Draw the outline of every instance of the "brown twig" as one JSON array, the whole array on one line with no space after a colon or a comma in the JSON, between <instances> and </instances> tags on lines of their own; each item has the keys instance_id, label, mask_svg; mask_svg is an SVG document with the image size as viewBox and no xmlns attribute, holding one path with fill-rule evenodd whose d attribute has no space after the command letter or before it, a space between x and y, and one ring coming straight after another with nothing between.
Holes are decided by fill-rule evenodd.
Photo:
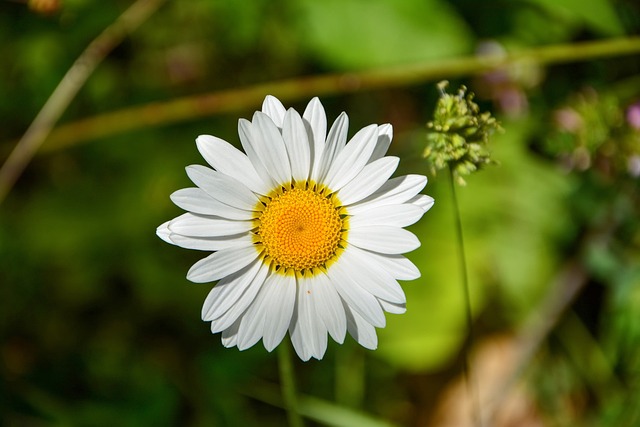
<instances>
[{"instance_id":1,"label":"brown twig","mask_svg":"<svg viewBox=\"0 0 640 427\"><path fill-rule=\"evenodd\" d=\"M518 353L516 357L517 361L507 378L501 385L496 388L496 392L489 398L484 409L484 421L486 425L491 425L494 417L501 404L521 378L542 344L588 281L588 273L579 261L573 260L568 262L555 278L550 285L550 291L519 332L517 338Z\"/></svg>"},{"instance_id":2,"label":"brown twig","mask_svg":"<svg viewBox=\"0 0 640 427\"><path fill-rule=\"evenodd\" d=\"M0 203L2 202L32 158L50 134L53 127L97 66L126 36L132 32L142 23L162 4L164 0L137 0L95 39L85 49L69 69L37 115L23 136L18 142L0 170Z\"/></svg>"},{"instance_id":3,"label":"brown twig","mask_svg":"<svg viewBox=\"0 0 640 427\"><path fill-rule=\"evenodd\" d=\"M418 64L413 64L349 73L330 74L265 83L242 88L190 96L128 108L84 119L50 130L81 85L73 86L73 91L59 96L65 102L46 114L42 112L51 109L45 106L0 171L0 203L44 140L49 140L43 150L49 151L66 147L84 141L156 125L175 123L192 119L251 108L260 103L266 94L272 94L284 101L295 101L310 97L382 88L405 86L438 79L477 75L518 63L545 65L632 54L640 52L640 37L628 37L601 41L566 44L535 48L504 55L471 56ZM163 0L139 0L131 9L135 8L138 3L156 5ZM72 68L84 68L81 59L91 49L90 45ZM135 25L123 26L126 30L132 31ZM85 70L81 75L85 81L88 74ZM70 71L60 84L59 88L68 77ZM91 71L102 57L98 57Z\"/></svg>"},{"instance_id":4,"label":"brown twig","mask_svg":"<svg viewBox=\"0 0 640 427\"><path fill-rule=\"evenodd\" d=\"M445 78L453 78L480 74L517 63L550 64L564 63L597 58L626 55L640 52L640 36L602 41L541 47L503 55L472 56L348 73L339 73L297 78L190 96L165 101L130 107L80 120L61 126L53 131L44 149L48 151L63 148L79 142L112 135L146 127L180 122L191 119L255 108L261 102L265 95L270 94L289 102L306 99L312 96L332 95L373 89L405 86Z\"/></svg>"}]
</instances>

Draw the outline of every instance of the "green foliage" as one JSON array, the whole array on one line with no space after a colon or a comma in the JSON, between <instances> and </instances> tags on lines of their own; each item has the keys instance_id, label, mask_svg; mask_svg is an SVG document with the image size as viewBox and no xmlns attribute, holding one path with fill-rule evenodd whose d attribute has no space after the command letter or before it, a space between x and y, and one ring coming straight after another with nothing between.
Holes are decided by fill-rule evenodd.
<instances>
[{"instance_id":1,"label":"green foliage","mask_svg":"<svg viewBox=\"0 0 640 427\"><path fill-rule=\"evenodd\" d=\"M374 66L398 64L455 56L469 51L473 37L469 29L445 1L437 0L403 0L392 2L381 0L332 0L324 1L302 0L301 5L301 18L299 24L303 37L312 52L316 53L320 61L339 69L355 69L370 68Z\"/></svg>"},{"instance_id":2,"label":"green foliage","mask_svg":"<svg viewBox=\"0 0 640 427\"><path fill-rule=\"evenodd\" d=\"M546 10L546 12L559 18L565 21L582 23L597 32L605 36L614 36L623 34L623 27L620 19L616 12L615 4L606 0L524 0L527 2L538 5Z\"/></svg>"},{"instance_id":3,"label":"green foliage","mask_svg":"<svg viewBox=\"0 0 640 427\"><path fill-rule=\"evenodd\" d=\"M640 157L640 131L625 119L625 112L618 96L606 93L598 94L593 88L576 95L568 104L554 113L554 127L546 141L545 148L549 153L562 159L565 167L582 171L592 168L608 178L631 176L636 178L640 173L635 165ZM631 106L628 111L632 111L637 107Z\"/></svg>"},{"instance_id":4,"label":"green foliage","mask_svg":"<svg viewBox=\"0 0 640 427\"><path fill-rule=\"evenodd\" d=\"M167 198L172 191L190 185L183 166L202 162L192 140L207 132L237 144L237 114L154 127L37 155L0 208L0 425L89 425L282 426L286 416L273 399L255 396L258 387L273 398L277 381L275 357L258 346L244 352L225 349L200 319L200 307L211 286L190 284L184 277L189 266L205 255L164 245L154 234L155 226L181 212ZM626 118L627 108L640 100L640 84L624 78L638 74L638 57L624 57L543 68L533 61L461 82L479 95L484 114L467 95L448 95L429 139L453 146L449 156L465 171L488 163L484 142L498 118L507 132L496 134L491 156L500 164L473 175L473 184L459 190L478 343L493 332L516 331L525 319L536 316L553 280L568 260L579 263L588 274L583 295L568 308L577 314L562 319L527 370L532 399L551 425L637 425L640 390L640 293L640 239L638 182L628 164L638 152L637 134ZM473 52L479 40L490 39L508 51L554 43L569 43L640 31L640 7L632 0L549 1L545 0L482 2L465 0L339 1L283 0L168 2L103 61L62 117L63 123L154 101L311 74L441 60ZM444 395L443 388L460 373L460 349L466 333L449 192L439 176L431 179L425 192L435 197L436 205L413 229L423 246L408 256L420 267L422 278L403 285L409 302L406 315L389 315L376 352L358 349L350 339L343 345L331 344L324 361L295 365L307 417L324 424L423 425ZM1 93L0 157L2 162L81 51L132 2L128 1L62 0L50 14L29 7L30 2L4 2L0 15ZM348 110L353 129L363 124L392 122L395 134L390 154L402 156L400 174L430 172L420 154L424 147L424 123L438 100L431 98L432 81L417 85L321 97L330 118ZM558 127L557 114L569 108L581 118L577 131ZM591 162L587 169L565 167L585 149ZM516 112L503 99L516 94L522 102ZM460 155L461 136L474 145ZM239 115L248 117L258 104Z\"/></svg>"},{"instance_id":5,"label":"green foliage","mask_svg":"<svg viewBox=\"0 0 640 427\"><path fill-rule=\"evenodd\" d=\"M567 208L572 218L584 228L578 254L589 274L584 293L554 331L560 344L550 345L534 369L534 382L552 372L562 371L563 385L550 381L538 389L540 403L549 411L555 411L565 424L606 425L636 425L640 420L640 413L637 409L639 368L637 363L640 340L640 330L637 326L640 252L640 204L637 176L631 162L638 152L638 133L632 116L626 115L629 100L637 99L638 95L627 90L635 85L631 80L605 90L588 89L572 95L554 114L555 125L546 131L541 149L557 159L565 170L572 171L578 179L567 199L574 201ZM558 391L565 401L557 403Z\"/></svg>"}]
</instances>

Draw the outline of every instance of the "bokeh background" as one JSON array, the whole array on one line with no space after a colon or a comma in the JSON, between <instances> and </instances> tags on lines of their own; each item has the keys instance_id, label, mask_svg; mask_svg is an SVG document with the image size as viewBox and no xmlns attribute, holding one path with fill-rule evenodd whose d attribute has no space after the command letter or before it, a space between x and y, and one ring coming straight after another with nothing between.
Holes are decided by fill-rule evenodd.
<instances>
[{"instance_id":1,"label":"bokeh background","mask_svg":"<svg viewBox=\"0 0 640 427\"><path fill-rule=\"evenodd\" d=\"M156 425L205 426L280 426L286 423L278 385L277 358L259 345L244 352L224 348L200 318L200 307L211 286L187 282L186 270L204 254L167 245L155 236L156 226L182 212L169 201L169 193L190 185L183 167L202 162L193 141L198 134L213 134L238 145L237 118L249 118L260 103L238 95L230 108L218 114L183 114L180 120L154 119L154 103L310 76L443 61L455 57L514 52L549 46L630 37L640 31L640 4L635 0L243 0L167 1L102 61L61 117L71 136L82 130L76 121L147 104L150 108L124 114L132 129L110 134L108 125L93 122L101 136L46 142L0 207L0 424L11 426L133 426ZM408 256L421 268L422 278L402 285L408 296L408 313L389 316L376 351L361 349L350 337L342 347L331 342L324 360L295 364L296 378L311 425L376 426L471 426L462 371L464 358L471 358L472 384L482 412L497 426L640 426L640 103L640 56L622 55L541 66L532 55L493 72L449 77L445 67L437 79L390 84L370 90L351 83L321 98L331 122L342 110L350 114L350 134L370 123L393 123L395 135L390 152L402 158L398 174L429 172L421 154L440 79L450 79L452 92L462 83L475 93L478 104L499 118L504 131L493 136L492 147L496 164L468 178L468 185L459 189L473 304L473 333L469 347L451 197L446 172L431 176L425 192L436 198L435 206L413 229L423 244ZM125 0L3 0L0 4L0 160L4 160L76 58L94 38L133 3ZM302 110L312 96L301 82L297 91L284 93L285 104Z\"/></svg>"}]
</instances>

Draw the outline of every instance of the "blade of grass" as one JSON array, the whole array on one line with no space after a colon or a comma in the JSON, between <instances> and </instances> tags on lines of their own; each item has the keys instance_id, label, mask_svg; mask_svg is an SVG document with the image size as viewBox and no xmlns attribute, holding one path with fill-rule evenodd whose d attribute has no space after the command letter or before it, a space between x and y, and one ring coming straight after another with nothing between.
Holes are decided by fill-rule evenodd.
<instances>
[{"instance_id":1,"label":"blade of grass","mask_svg":"<svg viewBox=\"0 0 640 427\"><path fill-rule=\"evenodd\" d=\"M387 421L375 418L370 415L348 408L317 398L299 394L298 397L297 407L300 414L307 418L328 426L337 427L394 427L394 424ZM285 408L285 404L281 398L276 386L266 383L258 381L254 381L250 389L241 390L241 393L247 396L279 408Z\"/></svg>"}]
</instances>

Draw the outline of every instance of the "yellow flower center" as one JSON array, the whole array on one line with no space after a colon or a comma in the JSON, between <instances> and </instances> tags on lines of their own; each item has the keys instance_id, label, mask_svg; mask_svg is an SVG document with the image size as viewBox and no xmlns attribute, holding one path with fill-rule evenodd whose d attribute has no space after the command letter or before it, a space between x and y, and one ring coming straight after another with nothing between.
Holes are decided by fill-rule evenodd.
<instances>
[{"instance_id":1,"label":"yellow flower center","mask_svg":"<svg viewBox=\"0 0 640 427\"><path fill-rule=\"evenodd\" d=\"M276 271L301 273L310 272L320 267L326 267L327 263L338 255L340 247L344 247L343 236L346 232L344 214L336 197L325 189L316 192L316 186L295 187L278 192L258 204L257 210L262 211L257 219L256 241L259 250L263 250L263 260L273 263Z\"/></svg>"}]
</instances>

